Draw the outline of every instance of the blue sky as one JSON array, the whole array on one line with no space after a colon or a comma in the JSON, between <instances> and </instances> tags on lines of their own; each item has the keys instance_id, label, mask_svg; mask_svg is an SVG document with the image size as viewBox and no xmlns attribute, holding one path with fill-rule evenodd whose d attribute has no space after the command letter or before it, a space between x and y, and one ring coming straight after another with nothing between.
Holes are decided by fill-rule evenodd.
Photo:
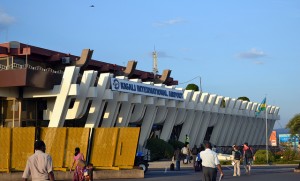
<instances>
[{"instance_id":1,"label":"blue sky","mask_svg":"<svg viewBox=\"0 0 300 181\"><path fill-rule=\"evenodd\" d=\"M171 77L179 81L179 87L184 87L189 83L194 83L199 85L200 79L195 77L201 76L203 92L235 98L246 95L252 102L261 102L266 95L268 104L280 107L281 120L275 124L275 128L282 128L295 114L300 113L299 79L300 75L300 0L255 0L247 1L233 0L221 1L213 0L209 1L199 0L151 0L146 1L136 0L59 0L43 1L37 0L23 1L1 0L0 5L0 42L15 41L79 56L84 48L94 49L93 59L125 66L130 59L138 61L137 70L152 71L152 60L151 53L155 48L158 53L158 68L160 73L165 69L172 69Z\"/></svg>"}]
</instances>

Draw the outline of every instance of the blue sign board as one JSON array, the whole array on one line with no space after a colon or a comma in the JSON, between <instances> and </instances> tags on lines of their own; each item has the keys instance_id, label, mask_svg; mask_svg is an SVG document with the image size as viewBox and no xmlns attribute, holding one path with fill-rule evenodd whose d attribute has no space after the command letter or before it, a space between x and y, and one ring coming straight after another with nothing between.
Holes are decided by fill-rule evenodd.
<instances>
[{"instance_id":1,"label":"blue sign board","mask_svg":"<svg viewBox=\"0 0 300 181\"><path fill-rule=\"evenodd\" d=\"M282 144L288 144L288 143L293 145L294 147L298 147L299 143L299 135L293 136L291 138L291 134L279 134L279 143Z\"/></svg>"},{"instance_id":2,"label":"blue sign board","mask_svg":"<svg viewBox=\"0 0 300 181\"><path fill-rule=\"evenodd\" d=\"M128 93L138 94L151 96L163 98L177 100L183 101L184 100L183 96L183 92L184 91L170 88L167 88L140 83L135 82L121 79L111 78L111 87L113 91L127 92Z\"/></svg>"}]
</instances>

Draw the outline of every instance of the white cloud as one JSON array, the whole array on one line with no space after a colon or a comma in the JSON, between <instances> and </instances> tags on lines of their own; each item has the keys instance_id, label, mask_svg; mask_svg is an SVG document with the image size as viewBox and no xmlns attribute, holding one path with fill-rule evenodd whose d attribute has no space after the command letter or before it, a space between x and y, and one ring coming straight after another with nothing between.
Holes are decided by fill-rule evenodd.
<instances>
[{"instance_id":1,"label":"white cloud","mask_svg":"<svg viewBox=\"0 0 300 181\"><path fill-rule=\"evenodd\" d=\"M252 48L252 49L246 52L242 52L237 55L238 58L247 59L251 59L260 58L266 56L266 53L260 50L255 49L257 48Z\"/></svg>"},{"instance_id":2,"label":"white cloud","mask_svg":"<svg viewBox=\"0 0 300 181\"><path fill-rule=\"evenodd\" d=\"M254 64L261 65L265 63L261 61L254 61Z\"/></svg>"},{"instance_id":3,"label":"white cloud","mask_svg":"<svg viewBox=\"0 0 300 181\"><path fill-rule=\"evenodd\" d=\"M11 16L0 10L0 30L9 26L13 23L15 22L15 18Z\"/></svg>"},{"instance_id":4,"label":"white cloud","mask_svg":"<svg viewBox=\"0 0 300 181\"><path fill-rule=\"evenodd\" d=\"M159 27L169 26L178 24L186 22L184 19L180 18L175 18L177 19L172 19L160 22L157 22L153 24L154 26Z\"/></svg>"}]
</instances>

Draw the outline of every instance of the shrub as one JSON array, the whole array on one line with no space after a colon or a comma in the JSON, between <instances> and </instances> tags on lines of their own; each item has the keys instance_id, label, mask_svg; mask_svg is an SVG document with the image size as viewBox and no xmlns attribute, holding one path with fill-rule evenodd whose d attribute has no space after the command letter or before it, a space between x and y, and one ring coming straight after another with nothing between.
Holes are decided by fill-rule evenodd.
<instances>
[{"instance_id":1,"label":"shrub","mask_svg":"<svg viewBox=\"0 0 300 181\"><path fill-rule=\"evenodd\" d=\"M253 162L258 163L265 163L267 162L266 157L266 152L267 154L266 150L258 150L255 154L255 161ZM275 157L273 153L272 152L268 150L268 160L269 162L273 162L275 161Z\"/></svg>"},{"instance_id":2,"label":"shrub","mask_svg":"<svg viewBox=\"0 0 300 181\"><path fill-rule=\"evenodd\" d=\"M148 139L147 142L146 148L150 150L151 160L152 161L154 161L159 160L164 158L171 159L174 153L174 150L172 146L165 141L161 139L155 138L150 138L152 139Z\"/></svg>"},{"instance_id":3,"label":"shrub","mask_svg":"<svg viewBox=\"0 0 300 181\"><path fill-rule=\"evenodd\" d=\"M285 147L283 151L283 152L282 156L284 161L291 161L296 159L298 155L297 156L297 151L296 151L290 147Z\"/></svg>"},{"instance_id":4,"label":"shrub","mask_svg":"<svg viewBox=\"0 0 300 181\"><path fill-rule=\"evenodd\" d=\"M177 149L175 148L180 148L180 150L183 146L184 148L184 143L183 143L179 141L173 140L169 140L169 142L168 143L172 146L175 151Z\"/></svg>"}]
</instances>

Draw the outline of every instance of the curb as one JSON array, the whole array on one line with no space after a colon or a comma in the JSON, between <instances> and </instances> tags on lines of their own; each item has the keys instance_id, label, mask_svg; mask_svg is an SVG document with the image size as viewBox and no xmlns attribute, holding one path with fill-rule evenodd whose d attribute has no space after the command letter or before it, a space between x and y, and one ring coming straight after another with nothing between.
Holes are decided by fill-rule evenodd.
<instances>
[{"instance_id":1,"label":"curb","mask_svg":"<svg viewBox=\"0 0 300 181\"><path fill-rule=\"evenodd\" d=\"M136 169L133 169L129 170L99 170L93 171L93 179L129 179L140 178L144 178L144 171L142 170ZM11 173L0 173L0 180L3 181L22 181L22 176L23 172L13 172ZM54 171L55 179L56 180L72 180L73 178L73 172Z\"/></svg>"}]
</instances>

